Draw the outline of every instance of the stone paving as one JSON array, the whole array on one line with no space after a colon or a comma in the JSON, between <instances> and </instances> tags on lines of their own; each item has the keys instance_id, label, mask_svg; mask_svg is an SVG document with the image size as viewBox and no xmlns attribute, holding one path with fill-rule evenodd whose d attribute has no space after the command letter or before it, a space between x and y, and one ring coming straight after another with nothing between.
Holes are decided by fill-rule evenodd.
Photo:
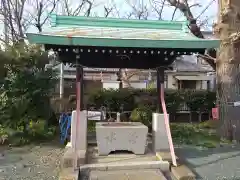
<instances>
[{"instance_id":1,"label":"stone paving","mask_svg":"<svg viewBox=\"0 0 240 180\"><path fill-rule=\"evenodd\" d=\"M98 156L97 145L92 145L88 150L88 163L92 164L96 164L108 166L107 170L98 170L97 171L95 167L94 170L90 171L86 174L82 175L81 179L84 180L89 178L89 180L113 180L111 179L120 180L147 180L145 179L152 180L165 180L166 178L162 173L160 169L161 168L165 169L165 171L169 169L169 163L162 162L162 165L153 164L155 163L153 162L160 163L157 159L155 153L152 152L148 146L146 154L142 155L137 155L130 153L124 151L116 152L107 156ZM120 167L112 168L111 169L111 165L116 165Z\"/></svg>"},{"instance_id":2,"label":"stone paving","mask_svg":"<svg viewBox=\"0 0 240 180\"><path fill-rule=\"evenodd\" d=\"M166 180L166 179L160 170L118 170L116 171L107 171L109 172L103 171L94 171L90 172L89 180L128 180Z\"/></svg>"},{"instance_id":3,"label":"stone paving","mask_svg":"<svg viewBox=\"0 0 240 180\"><path fill-rule=\"evenodd\" d=\"M190 168L192 168L196 174L198 180L240 180L240 146L236 146L226 145L227 146L210 149L203 149L195 147L187 146L182 147L176 149L177 154L181 157L184 157Z\"/></svg>"},{"instance_id":4,"label":"stone paving","mask_svg":"<svg viewBox=\"0 0 240 180\"><path fill-rule=\"evenodd\" d=\"M107 156L100 156L98 155L98 151L96 146L91 146L93 147L89 147L88 159L88 163L110 163L117 162L121 163L122 162L127 163L131 162L148 161L157 161L155 153L154 152L153 154L149 148L146 148L146 154L142 155L136 155L132 153L123 152L119 152L116 154L117 153L110 154Z\"/></svg>"}]
</instances>

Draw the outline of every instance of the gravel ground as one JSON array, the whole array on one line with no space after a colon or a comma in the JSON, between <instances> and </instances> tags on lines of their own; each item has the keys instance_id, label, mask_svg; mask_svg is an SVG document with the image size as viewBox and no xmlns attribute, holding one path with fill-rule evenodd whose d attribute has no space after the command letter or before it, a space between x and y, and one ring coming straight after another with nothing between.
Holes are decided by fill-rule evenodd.
<instances>
[{"instance_id":1,"label":"gravel ground","mask_svg":"<svg viewBox=\"0 0 240 180\"><path fill-rule=\"evenodd\" d=\"M240 180L240 146L234 146L228 145L224 147L220 147L212 149L202 149L195 147L187 146L175 149L177 153L180 158L182 157L185 158L190 167L194 170L198 177L198 180Z\"/></svg>"},{"instance_id":2,"label":"gravel ground","mask_svg":"<svg viewBox=\"0 0 240 180\"><path fill-rule=\"evenodd\" d=\"M38 145L30 145L22 147L0 147L0 180L57 180L59 171L60 164L60 160L64 152L64 148L57 142L51 142L47 143L43 143ZM240 180L240 146L231 146L221 147L213 149L203 149L195 147L189 146L183 146L176 148L177 155L181 158L181 157L186 159L186 161L195 172L198 176L198 180ZM88 176L87 175L81 179L85 179Z\"/></svg>"},{"instance_id":3,"label":"gravel ground","mask_svg":"<svg viewBox=\"0 0 240 180\"><path fill-rule=\"evenodd\" d=\"M16 147L8 148L0 146L0 180L57 180L59 171L60 164L60 160L62 156L64 151L63 146L58 145L58 143L54 142L44 143L37 145L30 145L22 147Z\"/></svg>"}]
</instances>

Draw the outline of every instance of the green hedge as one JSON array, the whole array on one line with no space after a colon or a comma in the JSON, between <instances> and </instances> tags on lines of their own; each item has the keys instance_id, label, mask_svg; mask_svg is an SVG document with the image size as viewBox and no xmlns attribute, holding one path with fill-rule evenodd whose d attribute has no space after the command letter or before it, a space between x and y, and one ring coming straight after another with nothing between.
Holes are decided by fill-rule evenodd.
<instances>
[{"instance_id":1,"label":"green hedge","mask_svg":"<svg viewBox=\"0 0 240 180\"><path fill-rule=\"evenodd\" d=\"M97 109L101 108L102 106L106 107L111 111L131 111L137 108L147 107L153 111L157 109L158 100L157 97L157 93L156 89L147 90L129 89L121 89L117 90L100 90L95 92L88 95L87 108L93 107ZM209 112L214 106L216 99L216 93L211 91L195 90L165 90L165 98L167 109L169 113L176 113L180 108L182 104L186 103L192 112L200 111L203 112Z\"/></svg>"}]
</instances>

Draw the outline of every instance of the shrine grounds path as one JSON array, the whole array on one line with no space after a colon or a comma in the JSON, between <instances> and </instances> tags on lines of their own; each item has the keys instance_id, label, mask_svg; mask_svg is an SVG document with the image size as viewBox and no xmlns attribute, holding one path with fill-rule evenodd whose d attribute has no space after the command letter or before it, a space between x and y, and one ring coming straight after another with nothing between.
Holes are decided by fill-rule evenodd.
<instances>
[{"instance_id":1,"label":"shrine grounds path","mask_svg":"<svg viewBox=\"0 0 240 180\"><path fill-rule=\"evenodd\" d=\"M60 161L64 151L63 146L56 142L50 142L46 143L42 143L37 145L31 145L20 147L14 147L10 148L6 147L0 147L0 180L57 180L59 171ZM176 148L177 156L185 157L187 162L190 166L195 172L198 176L198 180L240 180L240 146L232 146L228 145L228 146L221 147L213 149L202 149L197 147L187 146L181 146Z\"/></svg>"},{"instance_id":2,"label":"shrine grounds path","mask_svg":"<svg viewBox=\"0 0 240 180\"><path fill-rule=\"evenodd\" d=\"M197 179L200 180L240 180L240 145L236 146L230 145L225 145L224 147L220 147L212 149L203 149L195 147L187 146L176 148L176 153L177 153L179 157L183 157L186 159L186 163L188 163L188 164L197 175Z\"/></svg>"},{"instance_id":3,"label":"shrine grounds path","mask_svg":"<svg viewBox=\"0 0 240 180\"><path fill-rule=\"evenodd\" d=\"M54 141L54 142L43 143L35 145L29 145L21 147L11 147L13 148L5 147L0 147L0 180L58 180L58 176L60 168L60 160L64 152L64 148L59 143Z\"/></svg>"}]
</instances>

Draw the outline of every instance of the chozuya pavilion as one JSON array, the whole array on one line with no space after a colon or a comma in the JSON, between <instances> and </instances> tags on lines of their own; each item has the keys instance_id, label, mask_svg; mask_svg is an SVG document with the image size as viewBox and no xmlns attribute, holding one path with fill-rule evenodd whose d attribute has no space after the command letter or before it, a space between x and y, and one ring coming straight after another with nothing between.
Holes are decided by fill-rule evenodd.
<instances>
[{"instance_id":1,"label":"chozuya pavilion","mask_svg":"<svg viewBox=\"0 0 240 180\"><path fill-rule=\"evenodd\" d=\"M151 69L156 69L158 77L157 79L159 99L160 112L153 114L153 149L155 152L168 149L171 152L172 162L176 167L176 160L169 126L169 122L164 99L164 68L171 64L175 60L177 56L186 55L190 55L196 53L204 53L206 48L218 48L220 41L218 40L200 39L194 36L189 30L187 21L167 21L137 20L121 19L69 16L51 15L51 30L40 33L28 33L27 36L30 43L40 44L44 45L45 50L53 50L58 53L60 60L64 63L70 62L76 64L77 71L76 75L77 87L77 104L76 111L72 111L71 140L70 145L75 158L75 167L78 165L76 160L84 156L87 149L87 117L86 112L83 108L82 98L83 86L83 67L114 68ZM97 142L99 155L108 155L111 151L120 150L129 150L136 154L144 154L148 131L147 127L140 123L116 123L99 122L96 126Z\"/></svg>"}]
</instances>

